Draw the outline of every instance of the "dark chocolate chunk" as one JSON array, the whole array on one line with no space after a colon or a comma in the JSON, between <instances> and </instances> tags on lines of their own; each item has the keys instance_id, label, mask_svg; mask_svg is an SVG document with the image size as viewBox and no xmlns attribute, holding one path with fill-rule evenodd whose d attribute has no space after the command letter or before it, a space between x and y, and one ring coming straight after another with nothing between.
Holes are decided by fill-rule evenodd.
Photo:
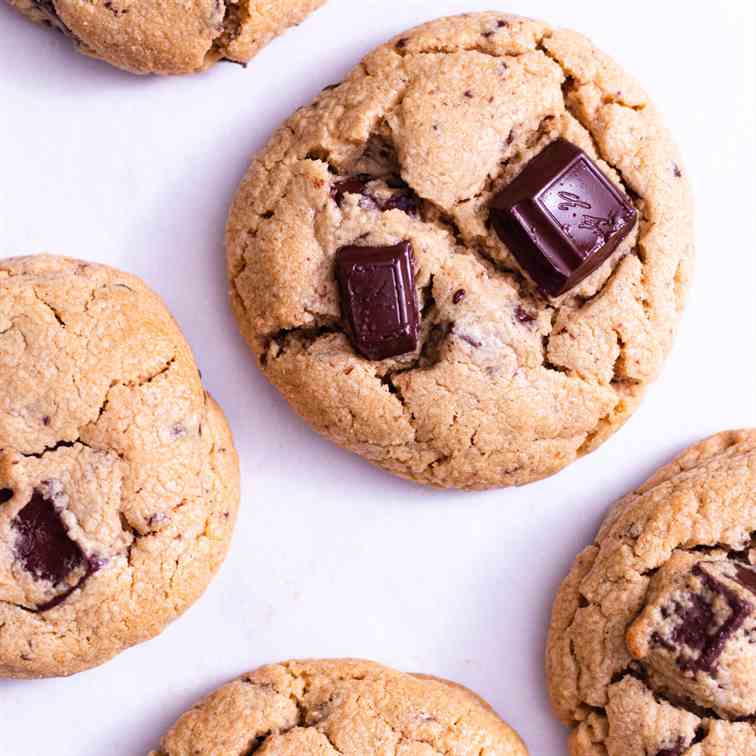
<instances>
[{"instance_id":1,"label":"dark chocolate chunk","mask_svg":"<svg viewBox=\"0 0 756 756\"><path fill-rule=\"evenodd\" d=\"M747 567L740 565L736 565L736 581L756 595L756 571Z\"/></svg>"},{"instance_id":2,"label":"dark chocolate chunk","mask_svg":"<svg viewBox=\"0 0 756 756\"><path fill-rule=\"evenodd\" d=\"M583 151L564 139L558 139L529 162L518 176L491 201L491 219L496 232L534 282L549 295L557 296L575 287L609 257L634 226L638 215L629 199L617 190Z\"/></svg>"},{"instance_id":3,"label":"dark chocolate chunk","mask_svg":"<svg viewBox=\"0 0 756 756\"><path fill-rule=\"evenodd\" d=\"M391 247L345 246L336 255L336 273L341 293L342 313L356 351L371 360L379 360L415 351L419 336L419 315L414 280L414 261L410 242L405 241Z\"/></svg>"},{"instance_id":4,"label":"dark chocolate chunk","mask_svg":"<svg viewBox=\"0 0 756 756\"><path fill-rule=\"evenodd\" d=\"M364 194L367 184L374 178L368 174L358 174L342 180L334 184L331 190L331 196L339 206L343 198L347 194Z\"/></svg>"},{"instance_id":5,"label":"dark chocolate chunk","mask_svg":"<svg viewBox=\"0 0 756 756\"><path fill-rule=\"evenodd\" d=\"M16 530L15 552L23 567L36 578L47 580L54 584L60 583L73 571L86 563L86 558L78 545L69 537L65 527L52 501L36 489L30 501L11 522L11 526Z\"/></svg>"},{"instance_id":6,"label":"dark chocolate chunk","mask_svg":"<svg viewBox=\"0 0 756 756\"><path fill-rule=\"evenodd\" d=\"M367 184L377 178L365 173L348 177L334 184L331 190L331 196L340 207L346 194L356 194L365 196L372 200L381 211L386 211L398 209L412 216L417 216L420 205L420 199L412 189L399 177L393 176L385 179L385 183L389 188L398 190L396 194L382 200L372 195L367 189Z\"/></svg>"},{"instance_id":7,"label":"dark chocolate chunk","mask_svg":"<svg viewBox=\"0 0 756 756\"><path fill-rule=\"evenodd\" d=\"M36 607L37 612L45 612L50 610L61 604L75 591L84 587L89 578L107 564L107 559L103 559L96 557L92 557L86 561L87 571L78 583L46 602Z\"/></svg>"},{"instance_id":8,"label":"dark chocolate chunk","mask_svg":"<svg viewBox=\"0 0 756 756\"><path fill-rule=\"evenodd\" d=\"M737 631L753 610L752 605L740 598L735 592L703 570L700 565L696 565L691 572L703 582L704 590L700 593L689 593L687 597L687 606L675 605L675 613L680 620L670 639L678 651L676 662L681 670L695 672L700 671L711 673L715 671L717 663L726 643ZM729 608L729 614L723 618L720 610L715 610L714 602L717 596L721 597Z\"/></svg>"},{"instance_id":9,"label":"dark chocolate chunk","mask_svg":"<svg viewBox=\"0 0 756 756\"><path fill-rule=\"evenodd\" d=\"M686 742L684 738L680 737L672 747L661 749L656 754L656 756L681 756L687 748Z\"/></svg>"},{"instance_id":10,"label":"dark chocolate chunk","mask_svg":"<svg viewBox=\"0 0 756 756\"><path fill-rule=\"evenodd\" d=\"M453 304L459 304L465 297L466 293L464 289L460 289L456 291L453 296L452 299Z\"/></svg>"},{"instance_id":11,"label":"dark chocolate chunk","mask_svg":"<svg viewBox=\"0 0 756 756\"><path fill-rule=\"evenodd\" d=\"M391 196L380 204L380 210L387 211L394 209L398 209L410 216L417 216L419 210L420 202L419 198L411 189Z\"/></svg>"},{"instance_id":12,"label":"dark chocolate chunk","mask_svg":"<svg viewBox=\"0 0 756 756\"><path fill-rule=\"evenodd\" d=\"M13 490L6 488L0 488L0 504L4 504L12 499L14 494Z\"/></svg>"}]
</instances>

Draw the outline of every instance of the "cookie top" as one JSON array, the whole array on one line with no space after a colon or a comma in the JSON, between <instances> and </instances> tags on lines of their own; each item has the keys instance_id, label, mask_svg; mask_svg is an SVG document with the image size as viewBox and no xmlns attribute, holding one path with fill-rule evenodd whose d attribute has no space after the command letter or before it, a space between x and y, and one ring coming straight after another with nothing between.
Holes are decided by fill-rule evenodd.
<instances>
[{"instance_id":1,"label":"cookie top","mask_svg":"<svg viewBox=\"0 0 756 756\"><path fill-rule=\"evenodd\" d=\"M560 718L571 727L570 752L573 756L745 756L756 753L756 477L756 430L725 432L693 446L616 505L602 525L594 544L582 551L561 587L554 606L547 652L547 668L551 699Z\"/></svg>"},{"instance_id":2,"label":"cookie top","mask_svg":"<svg viewBox=\"0 0 756 756\"><path fill-rule=\"evenodd\" d=\"M518 735L494 713L484 701L465 688L443 680L401 673L371 662L355 660L332 660L324 661L294 661L263 667L220 688L180 718L151 756L208 756L222 753L226 756L337 756L366 756L390 753L405 756L428 756L439 753L454 756L484 753L491 756L527 756L527 750Z\"/></svg>"},{"instance_id":3,"label":"cookie top","mask_svg":"<svg viewBox=\"0 0 756 756\"><path fill-rule=\"evenodd\" d=\"M152 0L8 0L10 4L33 21L53 26L71 38L80 52L106 61L117 67L136 73L179 74L202 71L221 59L244 64L272 39L291 26L299 23L311 12L323 4L326 0L274 0L270 2L258 2L254 0L163 0L157 3Z\"/></svg>"},{"instance_id":4,"label":"cookie top","mask_svg":"<svg viewBox=\"0 0 756 756\"><path fill-rule=\"evenodd\" d=\"M580 34L493 12L440 19L402 35L365 58L341 84L329 88L282 126L251 165L231 209L227 227L227 256L232 304L241 329L263 371L304 418L327 437L397 475L440 486L483 488L521 484L552 474L600 444L629 417L668 353L688 283L693 239L689 187L679 156L656 110L634 80ZM532 261L587 268L536 281L521 264L538 249ZM520 210L542 210L534 198L552 209L510 235L509 222ZM536 197L541 181L552 183ZM584 208L598 201L599 212Z\"/></svg>"},{"instance_id":5,"label":"cookie top","mask_svg":"<svg viewBox=\"0 0 756 756\"><path fill-rule=\"evenodd\" d=\"M21 677L67 675L101 663L131 645L154 636L203 592L227 552L240 498L238 460L222 411L204 391L189 347L161 300L136 277L99 265L45 255L0 261L0 372L3 389L0 398L0 676Z\"/></svg>"}]
</instances>

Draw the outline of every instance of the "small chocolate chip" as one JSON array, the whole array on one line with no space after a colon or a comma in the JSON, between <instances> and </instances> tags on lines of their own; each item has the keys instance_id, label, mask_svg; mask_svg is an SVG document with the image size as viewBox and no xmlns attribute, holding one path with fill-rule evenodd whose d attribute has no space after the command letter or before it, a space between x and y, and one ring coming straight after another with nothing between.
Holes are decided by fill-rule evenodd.
<instances>
[{"instance_id":1,"label":"small chocolate chip","mask_svg":"<svg viewBox=\"0 0 756 756\"><path fill-rule=\"evenodd\" d=\"M535 316L525 310L522 306L518 305L515 309L515 316L518 322L523 323L530 323L535 320Z\"/></svg>"},{"instance_id":2,"label":"small chocolate chip","mask_svg":"<svg viewBox=\"0 0 756 756\"><path fill-rule=\"evenodd\" d=\"M508 27L509 23L506 21L502 20L498 20L497 23L497 27L500 28Z\"/></svg>"},{"instance_id":3,"label":"small chocolate chip","mask_svg":"<svg viewBox=\"0 0 756 756\"><path fill-rule=\"evenodd\" d=\"M45 426L49 426L52 419L48 416L43 416L42 419L42 424Z\"/></svg>"},{"instance_id":4,"label":"small chocolate chip","mask_svg":"<svg viewBox=\"0 0 756 756\"><path fill-rule=\"evenodd\" d=\"M679 178L682 177L682 172L678 165L674 163L674 173L675 177Z\"/></svg>"},{"instance_id":5,"label":"small chocolate chip","mask_svg":"<svg viewBox=\"0 0 756 756\"><path fill-rule=\"evenodd\" d=\"M399 49L404 49L409 39L405 38L401 38L396 44L396 48Z\"/></svg>"},{"instance_id":6,"label":"small chocolate chip","mask_svg":"<svg viewBox=\"0 0 756 756\"><path fill-rule=\"evenodd\" d=\"M465 298L466 292L464 289L458 289L454 294L452 298L453 304L458 304Z\"/></svg>"},{"instance_id":7,"label":"small chocolate chip","mask_svg":"<svg viewBox=\"0 0 756 756\"><path fill-rule=\"evenodd\" d=\"M172 426L171 431L171 436L175 439L181 438L186 435L187 431L185 426L181 423L177 423Z\"/></svg>"},{"instance_id":8,"label":"small chocolate chip","mask_svg":"<svg viewBox=\"0 0 756 756\"><path fill-rule=\"evenodd\" d=\"M492 37L495 33L494 31L485 31L487 32L482 32L481 34L484 38L488 38Z\"/></svg>"},{"instance_id":9,"label":"small chocolate chip","mask_svg":"<svg viewBox=\"0 0 756 756\"><path fill-rule=\"evenodd\" d=\"M2 488L0 491L0 504L3 504L9 501L13 498L14 492L10 489L6 488Z\"/></svg>"},{"instance_id":10,"label":"small chocolate chip","mask_svg":"<svg viewBox=\"0 0 756 756\"><path fill-rule=\"evenodd\" d=\"M464 92L464 96L467 98L473 98L473 94L471 90L467 90Z\"/></svg>"}]
</instances>

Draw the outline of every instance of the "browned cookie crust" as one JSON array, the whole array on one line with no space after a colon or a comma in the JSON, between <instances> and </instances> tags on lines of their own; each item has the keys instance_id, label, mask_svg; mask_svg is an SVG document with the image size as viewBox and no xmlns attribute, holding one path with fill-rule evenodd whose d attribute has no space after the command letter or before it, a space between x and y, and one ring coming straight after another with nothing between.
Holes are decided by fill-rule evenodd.
<instances>
[{"instance_id":1,"label":"browned cookie crust","mask_svg":"<svg viewBox=\"0 0 756 756\"><path fill-rule=\"evenodd\" d=\"M204 391L189 347L161 300L135 277L104 266L42 255L0 261L0 648L0 676L23 677L67 675L104 662L127 647L153 637L200 596L224 558L229 544L239 503L239 469L231 435L220 408Z\"/></svg>"},{"instance_id":2,"label":"browned cookie crust","mask_svg":"<svg viewBox=\"0 0 756 756\"><path fill-rule=\"evenodd\" d=\"M612 508L593 543L580 554L560 590L554 606L547 651L547 673L552 702L560 718L571 727L570 752L574 756L750 756L756 752L756 437L756 430L725 432L693 446Z\"/></svg>"},{"instance_id":3,"label":"browned cookie crust","mask_svg":"<svg viewBox=\"0 0 756 756\"><path fill-rule=\"evenodd\" d=\"M370 662L354 660L294 661L263 667L220 688L181 717L151 756L327 756L368 756L390 754L402 756L527 756L527 750L519 737L483 700L462 686L429 677L404 674Z\"/></svg>"},{"instance_id":4,"label":"browned cookie crust","mask_svg":"<svg viewBox=\"0 0 756 756\"><path fill-rule=\"evenodd\" d=\"M8 0L11 5L35 22L52 25L73 39L79 51L134 73L181 74L204 70L219 60L246 63L272 39L322 5L325 0L176 0L84 0Z\"/></svg>"},{"instance_id":5,"label":"browned cookie crust","mask_svg":"<svg viewBox=\"0 0 756 756\"><path fill-rule=\"evenodd\" d=\"M233 310L262 370L300 414L320 433L389 471L422 483L467 488L520 485L551 474L598 446L630 416L668 353L688 283L693 253L690 189L677 152L653 105L634 80L580 34L499 13L477 13L435 21L404 34L369 55L338 86L330 87L283 125L251 165L231 209L227 230L227 254ZM584 150L609 182L628 198L639 219L608 260L577 286L559 297L543 297L490 225L491 200L520 173L526 164L560 136ZM421 321L418 348L399 357L371 361L359 355L348 335L335 270L337 252L350 245L392 248L410 241L414 260L414 292ZM412 342L414 312L410 311L402 343Z\"/></svg>"}]
</instances>

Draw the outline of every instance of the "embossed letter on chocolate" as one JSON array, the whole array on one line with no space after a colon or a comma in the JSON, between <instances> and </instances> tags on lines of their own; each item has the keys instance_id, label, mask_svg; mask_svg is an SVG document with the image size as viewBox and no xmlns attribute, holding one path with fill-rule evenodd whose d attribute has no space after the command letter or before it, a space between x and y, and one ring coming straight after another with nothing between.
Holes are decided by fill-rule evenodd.
<instances>
[{"instance_id":1,"label":"embossed letter on chocolate","mask_svg":"<svg viewBox=\"0 0 756 756\"><path fill-rule=\"evenodd\" d=\"M336 272L341 294L342 310L355 350L368 359L379 360L414 351L417 346L419 333L419 315L415 290L412 245L405 241L390 247L347 246L340 249L336 256Z\"/></svg>"},{"instance_id":2,"label":"embossed letter on chocolate","mask_svg":"<svg viewBox=\"0 0 756 756\"><path fill-rule=\"evenodd\" d=\"M497 194L491 203L491 219L496 232L531 278L547 295L558 296L576 286L608 258L632 229L638 215L628 198L618 191L583 151L564 139L558 139L529 162L514 180Z\"/></svg>"}]
</instances>

